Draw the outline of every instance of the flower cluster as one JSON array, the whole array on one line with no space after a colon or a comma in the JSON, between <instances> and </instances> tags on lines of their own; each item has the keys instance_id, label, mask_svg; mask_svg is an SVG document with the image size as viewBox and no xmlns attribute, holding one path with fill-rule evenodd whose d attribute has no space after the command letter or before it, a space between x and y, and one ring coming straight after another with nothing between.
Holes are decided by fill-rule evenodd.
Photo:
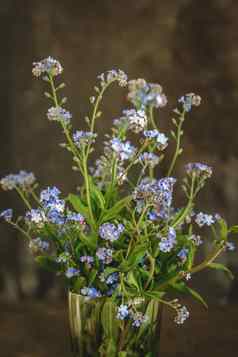
<instances>
[{"instance_id":1,"label":"flower cluster","mask_svg":"<svg viewBox=\"0 0 238 357\"><path fill-rule=\"evenodd\" d=\"M37 261L46 268L54 269L58 275L62 275L70 291L82 295L86 301L95 299L95 305L99 300L106 309L105 300L115 305L113 309L120 331L138 328L143 324L143 334L147 337L149 329L154 329L154 322L149 312L152 308L151 304L163 304L170 307L176 311L175 323L182 324L190 316L187 308L174 301L170 302L167 293L171 288L179 293L185 290L201 302L202 298L190 288L186 290L186 285L194 273L207 267L228 269L216 264L210 264L224 251L234 250L235 246L229 236L237 232L237 226L229 227L223 218L216 214L205 214L196 210L196 200L199 193L212 173L212 168L202 163L190 163L186 165L181 187L185 193L182 207L177 203L175 190L180 190L179 182L175 187L174 167L183 150L182 146L183 124L192 107L200 105L201 98L193 93L186 94L178 100L182 106L182 110L175 109L176 119L172 118L172 122L176 129L169 134L161 132L156 119L156 109L164 107L168 101L160 85L147 82L143 79L127 80L127 76L122 70L111 70L99 76L100 83L90 101L93 108L85 119L89 131L74 130L71 122L72 114L64 108L65 98L60 95L64 83L55 85L56 77L64 70L58 61L50 57L33 64L33 75L47 81L51 93L46 92L46 96L51 102L47 114L49 121L56 121L61 125L66 142L62 145L73 155L74 168L81 176L77 193L63 196L58 188L53 186L40 191L33 173L24 171L6 176L0 180L0 184L3 190L16 190L28 209L23 217L15 218L11 209L6 209L0 213L0 217L17 229L28 239L31 252L38 257ZM95 129L101 116L101 104L104 94L113 82L127 88L127 94L131 107L122 111L122 117L113 121L112 130L108 132L99 157L92 160L92 152L98 154L94 147L97 135ZM209 254L209 258L197 264L197 252L203 241L203 226L211 227L212 250ZM176 140L171 161L167 160L164 168L160 167L166 153L162 151L170 144L170 139ZM132 350L136 344L132 338ZM160 164L159 170L155 169Z\"/></svg>"},{"instance_id":2,"label":"flower cluster","mask_svg":"<svg viewBox=\"0 0 238 357\"><path fill-rule=\"evenodd\" d=\"M21 170L18 174L10 174L0 180L0 184L3 190L12 190L17 188L18 187L22 189L22 190L26 190L30 188L35 182L36 179L33 173L29 173L25 171Z\"/></svg>"},{"instance_id":3,"label":"flower cluster","mask_svg":"<svg viewBox=\"0 0 238 357\"><path fill-rule=\"evenodd\" d=\"M119 239L124 230L124 226L121 224L120 223L117 227L115 224L110 223L106 223L102 225L101 225L99 229L99 234L102 239L107 240L111 242L115 241Z\"/></svg>"},{"instance_id":4,"label":"flower cluster","mask_svg":"<svg viewBox=\"0 0 238 357\"><path fill-rule=\"evenodd\" d=\"M163 150L167 147L168 143L168 139L165 135L165 134L159 132L159 131L155 129L153 130L148 130L144 131L144 136L147 138L156 142L156 147L157 145L158 150Z\"/></svg>"},{"instance_id":5,"label":"flower cluster","mask_svg":"<svg viewBox=\"0 0 238 357\"><path fill-rule=\"evenodd\" d=\"M72 116L72 115L70 112L59 106L55 107L53 107L49 108L47 114L47 118L51 121L58 121L66 125L70 124Z\"/></svg>"},{"instance_id":6,"label":"flower cluster","mask_svg":"<svg viewBox=\"0 0 238 357\"><path fill-rule=\"evenodd\" d=\"M143 165L148 166L154 168L159 163L160 159L157 155L151 152L145 152L139 156L139 160Z\"/></svg>"},{"instance_id":7,"label":"flower cluster","mask_svg":"<svg viewBox=\"0 0 238 357\"><path fill-rule=\"evenodd\" d=\"M176 324L180 325L184 323L189 317L190 314L188 310L185 306L183 306L177 309L177 315L174 320L176 323Z\"/></svg>"},{"instance_id":8,"label":"flower cluster","mask_svg":"<svg viewBox=\"0 0 238 357\"><path fill-rule=\"evenodd\" d=\"M73 140L75 144L78 148L81 148L83 144L84 145L90 143L88 142L93 143L95 141L97 134L91 132L81 131L77 131L73 133Z\"/></svg>"},{"instance_id":9,"label":"flower cluster","mask_svg":"<svg viewBox=\"0 0 238 357\"><path fill-rule=\"evenodd\" d=\"M200 96L193 93L189 93L183 96L179 99L179 103L182 103L184 111L186 112L190 112L192 108L192 106L199 106L201 103L201 98Z\"/></svg>"},{"instance_id":10,"label":"flower cluster","mask_svg":"<svg viewBox=\"0 0 238 357\"><path fill-rule=\"evenodd\" d=\"M153 106L156 108L162 107L166 106L167 102L167 99L163 91L162 87L158 84L151 83L147 83L144 79L136 79L138 80L133 80L129 81L128 90L129 88L128 98L136 107L140 107Z\"/></svg>"},{"instance_id":11,"label":"flower cluster","mask_svg":"<svg viewBox=\"0 0 238 357\"><path fill-rule=\"evenodd\" d=\"M147 125L148 121L147 116L145 111L141 109L142 110L129 109L131 110L124 110L122 119L125 119L128 123L128 128L132 130L133 132L138 133L142 131Z\"/></svg>"},{"instance_id":12,"label":"flower cluster","mask_svg":"<svg viewBox=\"0 0 238 357\"><path fill-rule=\"evenodd\" d=\"M114 69L104 73L100 74L98 77L99 80L100 78L100 83L102 87L104 87L114 81L118 81L119 85L122 87L126 86L128 77L127 76L122 70L114 70Z\"/></svg>"},{"instance_id":13,"label":"flower cluster","mask_svg":"<svg viewBox=\"0 0 238 357\"><path fill-rule=\"evenodd\" d=\"M12 220L13 214L13 210L11 209L7 209L3 211L0 213L0 218L3 218L5 221L10 222Z\"/></svg>"},{"instance_id":14,"label":"flower cluster","mask_svg":"<svg viewBox=\"0 0 238 357\"><path fill-rule=\"evenodd\" d=\"M110 264L112 261L113 250L112 249L108 249L104 247L100 247L102 248L98 248L96 252L96 255L100 261L101 261L105 264Z\"/></svg>"},{"instance_id":15,"label":"flower cluster","mask_svg":"<svg viewBox=\"0 0 238 357\"><path fill-rule=\"evenodd\" d=\"M29 244L29 249L31 250L33 254L37 254L42 253L46 251L48 251L50 244L49 246L49 242L45 241L38 237L39 238L32 239Z\"/></svg>"},{"instance_id":16,"label":"flower cluster","mask_svg":"<svg viewBox=\"0 0 238 357\"><path fill-rule=\"evenodd\" d=\"M167 253L171 251L173 249L177 242L176 239L176 230L175 232L174 228L170 227L168 231L168 233L167 237L165 237L161 238L161 240L159 244L159 248L161 252Z\"/></svg>"},{"instance_id":17,"label":"flower cluster","mask_svg":"<svg viewBox=\"0 0 238 357\"><path fill-rule=\"evenodd\" d=\"M32 72L35 77L39 77L44 74L51 75L54 77L62 73L63 72L63 68L59 62L51 57L48 57L38 62L34 62Z\"/></svg>"},{"instance_id":18,"label":"flower cluster","mask_svg":"<svg viewBox=\"0 0 238 357\"><path fill-rule=\"evenodd\" d=\"M186 171L189 175L193 174L199 177L210 178L212 175L212 168L207 165L200 163L190 163L186 165L185 169Z\"/></svg>"},{"instance_id":19,"label":"flower cluster","mask_svg":"<svg viewBox=\"0 0 238 357\"><path fill-rule=\"evenodd\" d=\"M111 147L121 161L127 160L131 158L132 158L135 153L135 147L128 141L124 142L122 141L118 138L113 138L111 141Z\"/></svg>"},{"instance_id":20,"label":"flower cluster","mask_svg":"<svg viewBox=\"0 0 238 357\"><path fill-rule=\"evenodd\" d=\"M138 328L144 323L148 320L147 316L143 314L139 311L133 311L133 310L130 306L121 304L118 308L117 315L118 320L123 320L128 319L132 320L132 326L136 328Z\"/></svg>"},{"instance_id":21,"label":"flower cluster","mask_svg":"<svg viewBox=\"0 0 238 357\"><path fill-rule=\"evenodd\" d=\"M196 215L195 221L199 227L203 227L205 225L210 226L215 223L215 220L213 216L211 215L210 215L200 212L200 213Z\"/></svg>"}]
</instances>

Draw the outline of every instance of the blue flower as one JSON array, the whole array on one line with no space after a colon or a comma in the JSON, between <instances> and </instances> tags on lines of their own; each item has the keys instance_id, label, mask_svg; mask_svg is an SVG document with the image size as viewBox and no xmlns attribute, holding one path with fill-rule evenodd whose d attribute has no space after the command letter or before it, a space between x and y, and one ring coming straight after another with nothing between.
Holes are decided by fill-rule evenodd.
<instances>
[{"instance_id":1,"label":"blue flower","mask_svg":"<svg viewBox=\"0 0 238 357\"><path fill-rule=\"evenodd\" d=\"M27 222L33 223L37 225L42 226L47 220L47 218L44 211L41 209L33 209L29 211L26 214L25 218Z\"/></svg>"},{"instance_id":2,"label":"blue flower","mask_svg":"<svg viewBox=\"0 0 238 357\"><path fill-rule=\"evenodd\" d=\"M196 217L195 221L198 225L199 227L203 227L205 225L210 226L215 223L214 217L211 215L210 215L200 212L200 213L196 215Z\"/></svg>"},{"instance_id":3,"label":"blue flower","mask_svg":"<svg viewBox=\"0 0 238 357\"><path fill-rule=\"evenodd\" d=\"M181 103L182 103L184 111L187 112L191 111L193 105L194 106L199 106L201 103L201 97L192 93L190 93L185 95L180 98L179 98L178 102Z\"/></svg>"},{"instance_id":4,"label":"blue flower","mask_svg":"<svg viewBox=\"0 0 238 357\"><path fill-rule=\"evenodd\" d=\"M128 109L123 111L123 115L125 115L120 119L124 120L123 119L127 121L128 123L128 128L134 132L137 133L141 132L147 125L147 121L148 122L146 113L143 109L139 110L132 109Z\"/></svg>"},{"instance_id":5,"label":"blue flower","mask_svg":"<svg viewBox=\"0 0 238 357\"><path fill-rule=\"evenodd\" d=\"M102 296L101 292L96 289L97 288L91 287L85 287L81 289L81 294L84 296L88 297L89 299L101 297Z\"/></svg>"},{"instance_id":6,"label":"blue flower","mask_svg":"<svg viewBox=\"0 0 238 357\"><path fill-rule=\"evenodd\" d=\"M33 67L32 72L35 77L39 77L43 74L48 74L54 76L56 76L62 73L63 72L63 68L59 62L51 57L49 57L37 62L33 62Z\"/></svg>"},{"instance_id":7,"label":"blue flower","mask_svg":"<svg viewBox=\"0 0 238 357\"><path fill-rule=\"evenodd\" d=\"M131 145L129 141L123 142L118 138L113 138L110 143L111 143L111 147L114 152L118 155L119 159L123 161L125 160L129 160L135 153L135 147Z\"/></svg>"},{"instance_id":8,"label":"blue flower","mask_svg":"<svg viewBox=\"0 0 238 357\"><path fill-rule=\"evenodd\" d=\"M118 308L117 313L117 318L120 320L124 320L129 316L129 312L128 307L129 306L121 304Z\"/></svg>"},{"instance_id":9,"label":"blue flower","mask_svg":"<svg viewBox=\"0 0 238 357\"><path fill-rule=\"evenodd\" d=\"M155 141L157 144L158 151L159 150L163 150L167 147L168 143L168 138L165 134L161 133L157 130L153 129L155 130L148 130L144 131L144 136L147 138L155 140Z\"/></svg>"},{"instance_id":10,"label":"blue flower","mask_svg":"<svg viewBox=\"0 0 238 357\"><path fill-rule=\"evenodd\" d=\"M122 224L118 224L118 226L114 225L116 224L109 223L105 223L99 227L99 234L102 239L108 240L111 242L112 242L119 239L120 237L120 236L124 230L124 226Z\"/></svg>"},{"instance_id":11,"label":"blue flower","mask_svg":"<svg viewBox=\"0 0 238 357\"><path fill-rule=\"evenodd\" d=\"M49 244L47 241L45 241L38 237L39 238L32 239L29 244L29 246L30 250L34 253L40 253L44 252L48 250L50 245Z\"/></svg>"},{"instance_id":12,"label":"blue flower","mask_svg":"<svg viewBox=\"0 0 238 357\"><path fill-rule=\"evenodd\" d=\"M107 285L113 285L113 284L118 282L119 276L120 275L116 272L115 272L111 274L107 277L106 282Z\"/></svg>"},{"instance_id":13,"label":"blue flower","mask_svg":"<svg viewBox=\"0 0 238 357\"><path fill-rule=\"evenodd\" d=\"M103 87L109 84L114 81L117 81L119 85L119 86L124 87L127 85L127 76L124 71L123 71L119 69L117 70L113 69L111 70L110 70L105 73L100 74L98 77L99 80L100 78L101 83L100 83L102 87Z\"/></svg>"},{"instance_id":14,"label":"blue flower","mask_svg":"<svg viewBox=\"0 0 238 357\"><path fill-rule=\"evenodd\" d=\"M75 222L75 223L77 222L81 224L85 224L85 220L83 216L79 213L72 212L68 213L66 218L67 222Z\"/></svg>"},{"instance_id":15,"label":"blue flower","mask_svg":"<svg viewBox=\"0 0 238 357\"><path fill-rule=\"evenodd\" d=\"M47 217L49 221L50 222L57 225L63 225L65 222L65 218L63 214L59 211L56 209L49 209L51 210L47 213Z\"/></svg>"},{"instance_id":16,"label":"blue flower","mask_svg":"<svg viewBox=\"0 0 238 357\"><path fill-rule=\"evenodd\" d=\"M132 314L132 320L133 318L132 326L138 328L144 323L148 320L148 318L145 314L144 316L141 312L137 312Z\"/></svg>"},{"instance_id":17,"label":"blue flower","mask_svg":"<svg viewBox=\"0 0 238 357\"><path fill-rule=\"evenodd\" d=\"M112 249L108 249L103 247L102 248L98 248L96 252L96 255L100 261L101 259L101 261L106 264L110 264L112 261L112 257L113 251Z\"/></svg>"},{"instance_id":18,"label":"blue flower","mask_svg":"<svg viewBox=\"0 0 238 357\"><path fill-rule=\"evenodd\" d=\"M190 175L190 174L194 174L198 177L202 177L207 178L211 177L212 173L212 168L205 164L199 163L190 163L185 166L186 173Z\"/></svg>"},{"instance_id":19,"label":"blue flower","mask_svg":"<svg viewBox=\"0 0 238 357\"><path fill-rule=\"evenodd\" d=\"M91 266L93 264L94 260L95 259L91 256L81 256L80 258L80 262L86 263L87 265Z\"/></svg>"},{"instance_id":20,"label":"blue flower","mask_svg":"<svg viewBox=\"0 0 238 357\"><path fill-rule=\"evenodd\" d=\"M40 202L44 204L50 201L54 201L57 200L61 192L60 192L58 188L54 186L55 187L49 187L41 192L40 195Z\"/></svg>"},{"instance_id":21,"label":"blue flower","mask_svg":"<svg viewBox=\"0 0 238 357\"><path fill-rule=\"evenodd\" d=\"M77 131L73 133L73 140L76 146L79 148L84 144L88 144L90 142L94 142L96 137L97 137L97 134L91 132L83 131Z\"/></svg>"},{"instance_id":22,"label":"blue flower","mask_svg":"<svg viewBox=\"0 0 238 357\"><path fill-rule=\"evenodd\" d=\"M48 109L47 116L50 121L56 121L61 122L66 125L67 125L70 123L72 116L72 115L70 112L59 106L55 107L52 107Z\"/></svg>"},{"instance_id":23,"label":"blue flower","mask_svg":"<svg viewBox=\"0 0 238 357\"><path fill-rule=\"evenodd\" d=\"M168 233L167 237L165 237L161 238L161 240L159 244L159 247L162 252L167 253L171 251L173 249L177 242L176 239L176 230L175 232L174 228L170 227L168 231Z\"/></svg>"},{"instance_id":24,"label":"blue flower","mask_svg":"<svg viewBox=\"0 0 238 357\"><path fill-rule=\"evenodd\" d=\"M139 161L146 166L148 166L154 168L159 162L160 158L158 156L151 152L145 152L139 156Z\"/></svg>"},{"instance_id":25,"label":"blue flower","mask_svg":"<svg viewBox=\"0 0 238 357\"><path fill-rule=\"evenodd\" d=\"M153 210L154 211L149 212L148 216L149 220L154 221L158 219L159 217L158 213L157 212Z\"/></svg>"},{"instance_id":26,"label":"blue flower","mask_svg":"<svg viewBox=\"0 0 238 357\"><path fill-rule=\"evenodd\" d=\"M189 251L187 248L182 248L184 249L181 249L177 255L183 264L184 263L185 263L187 259Z\"/></svg>"},{"instance_id":27,"label":"blue flower","mask_svg":"<svg viewBox=\"0 0 238 357\"><path fill-rule=\"evenodd\" d=\"M163 107L167 104L167 99L165 95L162 91L162 87L158 84L151 83L147 83L144 79L136 79L138 80L133 80L129 81L128 89L129 87L128 99L137 107L155 106L156 108Z\"/></svg>"},{"instance_id":28,"label":"blue flower","mask_svg":"<svg viewBox=\"0 0 238 357\"><path fill-rule=\"evenodd\" d=\"M73 267L70 267L66 270L65 275L68 279L69 277L69 279L79 275L79 270Z\"/></svg>"},{"instance_id":29,"label":"blue flower","mask_svg":"<svg viewBox=\"0 0 238 357\"><path fill-rule=\"evenodd\" d=\"M11 209L7 209L3 211L0 213L0 218L3 218L5 221L10 222L12 220L13 214L13 210Z\"/></svg>"},{"instance_id":30,"label":"blue flower","mask_svg":"<svg viewBox=\"0 0 238 357\"><path fill-rule=\"evenodd\" d=\"M20 187L21 189L26 190L32 186L35 182L36 179L33 173L29 172L29 173L25 171L21 170L18 174L10 174L5 177L1 179L0 184L1 185L3 190L12 190L16 188L16 187Z\"/></svg>"}]
</instances>

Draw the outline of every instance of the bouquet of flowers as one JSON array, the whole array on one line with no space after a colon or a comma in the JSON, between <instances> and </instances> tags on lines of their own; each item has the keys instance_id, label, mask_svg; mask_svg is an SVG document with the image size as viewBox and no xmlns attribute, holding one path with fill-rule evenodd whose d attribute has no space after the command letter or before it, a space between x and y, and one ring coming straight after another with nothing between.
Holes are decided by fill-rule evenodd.
<instances>
[{"instance_id":1,"label":"bouquet of flowers","mask_svg":"<svg viewBox=\"0 0 238 357\"><path fill-rule=\"evenodd\" d=\"M17 174L11 174L1 179L0 183L3 190L16 190L26 206L27 211L24 217L15 218L12 209L4 210L0 216L25 236L37 262L46 268L63 276L70 292L83 296L86 301L113 301L113 324L118 326L119 331L132 330L136 336L145 334L146 328L151 321L151 301L156 301L175 310L175 322L180 325L189 317L189 311L176 299L167 298L167 292L188 293L205 305L203 298L189 286L193 274L205 268L220 269L230 273L226 267L213 261L224 251L234 249L233 243L228 240L229 235L238 231L237 226L229 227L223 218L217 214L208 214L196 211L196 197L212 174L212 168L203 163L187 163L184 172L184 177L179 186L173 175L175 165L183 150L181 146L183 133L183 124L192 108L200 105L201 97L193 93L186 94L178 100L178 106L173 112L172 124L174 128L168 136L160 131L156 115L168 102L161 85L147 82L143 79L129 80L122 70L112 70L98 76L99 83L94 89L96 94L90 98L91 112L85 119L89 131L74 130L71 123L72 114L65 108L66 98L59 95L65 85L58 80L63 71L61 64L56 60L50 57L33 64L33 75L44 80L50 89L44 94L52 103L47 113L48 120L56 122L65 135L65 143L61 144L73 157L73 169L81 175L83 182L77 193L62 197L60 190L55 187L48 187L39 192L34 174L23 171ZM105 135L104 149L99 158L91 160L97 138L96 123L101 121L102 113L100 107L104 93L115 83L126 88L130 108L123 110L121 117L114 120L111 131ZM203 242L204 229L207 225L211 229L212 249L203 262L197 262L196 253ZM156 173L164 160L166 149L170 141L174 143L175 148L171 163L164 177L157 177ZM179 189L184 191L184 205L178 208L173 199L174 191ZM108 345L107 322L101 325L105 328L104 345L100 350L106 352ZM119 356L125 356L126 336L120 340ZM142 301L149 301L146 306Z\"/></svg>"}]
</instances>

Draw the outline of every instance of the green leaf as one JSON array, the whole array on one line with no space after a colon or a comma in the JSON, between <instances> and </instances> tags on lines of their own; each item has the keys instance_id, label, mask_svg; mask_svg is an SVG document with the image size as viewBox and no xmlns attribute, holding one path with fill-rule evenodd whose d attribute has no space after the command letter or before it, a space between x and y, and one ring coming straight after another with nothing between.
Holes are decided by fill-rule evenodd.
<instances>
[{"instance_id":1,"label":"green leaf","mask_svg":"<svg viewBox=\"0 0 238 357\"><path fill-rule=\"evenodd\" d=\"M92 198L97 205L101 210L104 210L105 206L105 199L102 193L99 189L98 187L93 184L92 180L90 180L90 190Z\"/></svg>"},{"instance_id":2,"label":"green leaf","mask_svg":"<svg viewBox=\"0 0 238 357\"><path fill-rule=\"evenodd\" d=\"M161 305L159 301L155 299L153 299L148 303L145 314L147 316L147 320L140 326L137 336L137 341L139 340L141 336L145 334L146 332L150 332L148 338L152 337L153 335L152 329L154 329L156 328L156 324L158 321L158 313L160 308L161 310ZM149 341L147 341L148 345L150 345Z\"/></svg>"},{"instance_id":3,"label":"green leaf","mask_svg":"<svg viewBox=\"0 0 238 357\"><path fill-rule=\"evenodd\" d=\"M99 270L93 269L92 269L89 274L89 286L92 285L97 275L98 271Z\"/></svg>"},{"instance_id":4,"label":"green leaf","mask_svg":"<svg viewBox=\"0 0 238 357\"><path fill-rule=\"evenodd\" d=\"M118 268L108 267L104 270L104 275L106 279L110 274L111 274L115 272L117 272L120 270Z\"/></svg>"},{"instance_id":5,"label":"green leaf","mask_svg":"<svg viewBox=\"0 0 238 357\"><path fill-rule=\"evenodd\" d=\"M230 271L231 270L222 264L218 263L210 263L207 267L218 270L220 270L224 272L228 275L230 279L234 279L234 277L233 273Z\"/></svg>"},{"instance_id":6,"label":"green leaf","mask_svg":"<svg viewBox=\"0 0 238 357\"><path fill-rule=\"evenodd\" d=\"M83 244L84 243L87 246L92 249L95 249L97 245L97 236L98 235L94 234L87 235L82 232L80 232L79 237L79 238Z\"/></svg>"},{"instance_id":7,"label":"green leaf","mask_svg":"<svg viewBox=\"0 0 238 357\"><path fill-rule=\"evenodd\" d=\"M156 300L161 300L162 296L163 298L164 292L158 291L154 291L150 290L152 291L147 291L143 294L147 297L152 298Z\"/></svg>"},{"instance_id":8,"label":"green leaf","mask_svg":"<svg viewBox=\"0 0 238 357\"><path fill-rule=\"evenodd\" d=\"M89 211L87 207L83 204L81 200L78 196L73 194L69 194L68 196L68 200L71 204L75 210L76 211L84 216L88 223L92 223L91 222Z\"/></svg>"},{"instance_id":9,"label":"green leaf","mask_svg":"<svg viewBox=\"0 0 238 357\"><path fill-rule=\"evenodd\" d=\"M112 220L112 219L116 218L122 209L126 207L128 203L132 200L132 196L127 196L119 201L111 208L104 211L100 220L100 224L101 223Z\"/></svg>"},{"instance_id":10,"label":"green leaf","mask_svg":"<svg viewBox=\"0 0 238 357\"><path fill-rule=\"evenodd\" d=\"M175 283L171 284L171 287L175 289L175 290L185 294L189 294L195 298L198 301L205 307L208 308L208 306L207 304L200 294L186 285L184 282L179 282L181 283Z\"/></svg>"},{"instance_id":11,"label":"green leaf","mask_svg":"<svg viewBox=\"0 0 238 357\"><path fill-rule=\"evenodd\" d=\"M37 256L35 259L37 263L45 269L51 272L57 272L59 270L59 266L52 257L44 256Z\"/></svg>"},{"instance_id":12,"label":"green leaf","mask_svg":"<svg viewBox=\"0 0 238 357\"><path fill-rule=\"evenodd\" d=\"M231 233L238 233L238 225L234 225L236 226L232 226L231 229L230 227L228 232Z\"/></svg>"},{"instance_id":13,"label":"green leaf","mask_svg":"<svg viewBox=\"0 0 238 357\"><path fill-rule=\"evenodd\" d=\"M188 294L189 292L191 296L192 296L198 301L205 307L208 308L208 306L206 302L199 293L195 291L195 290L188 287L187 288Z\"/></svg>"},{"instance_id":14,"label":"green leaf","mask_svg":"<svg viewBox=\"0 0 238 357\"><path fill-rule=\"evenodd\" d=\"M226 242L228 234L228 230L227 223L224 221L226 220L220 219L218 222L220 226L220 232L221 240L225 240Z\"/></svg>"},{"instance_id":15,"label":"green leaf","mask_svg":"<svg viewBox=\"0 0 238 357\"><path fill-rule=\"evenodd\" d=\"M130 271L127 276L127 283L131 286L132 286L136 287L139 292L140 290L140 288L136 278L133 271Z\"/></svg>"},{"instance_id":16,"label":"green leaf","mask_svg":"<svg viewBox=\"0 0 238 357\"><path fill-rule=\"evenodd\" d=\"M118 353L118 357L126 357L127 356L127 352L126 351L122 351Z\"/></svg>"},{"instance_id":17,"label":"green leaf","mask_svg":"<svg viewBox=\"0 0 238 357\"><path fill-rule=\"evenodd\" d=\"M132 269L139 263L146 253L147 247L147 245L143 244L144 245L139 245L136 247L134 249L129 256L127 260L125 260L120 264L119 268L120 270L125 272L130 270Z\"/></svg>"}]
</instances>

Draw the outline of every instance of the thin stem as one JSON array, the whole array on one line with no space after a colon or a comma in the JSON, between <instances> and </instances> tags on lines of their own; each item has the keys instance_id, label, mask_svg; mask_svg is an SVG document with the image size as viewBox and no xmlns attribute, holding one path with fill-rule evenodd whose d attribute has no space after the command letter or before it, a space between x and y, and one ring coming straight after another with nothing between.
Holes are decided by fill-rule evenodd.
<instances>
[{"instance_id":1,"label":"thin stem","mask_svg":"<svg viewBox=\"0 0 238 357\"><path fill-rule=\"evenodd\" d=\"M145 286L145 289L147 289L151 281L152 281L155 269L155 259L150 255L148 256L150 263L150 271L148 279Z\"/></svg>"},{"instance_id":2,"label":"thin stem","mask_svg":"<svg viewBox=\"0 0 238 357\"><path fill-rule=\"evenodd\" d=\"M174 228L179 225L179 224L183 222L183 220L184 220L191 209L193 205L194 192L195 180L195 175L192 176L192 181L191 186L189 198L186 208L184 210L183 214L176 220L175 221L172 225L173 229Z\"/></svg>"},{"instance_id":3,"label":"thin stem","mask_svg":"<svg viewBox=\"0 0 238 357\"><path fill-rule=\"evenodd\" d=\"M31 236L17 224L11 221L9 221L9 225L10 224L21 233L25 236L27 237L27 239L31 240Z\"/></svg>"},{"instance_id":4,"label":"thin stem","mask_svg":"<svg viewBox=\"0 0 238 357\"><path fill-rule=\"evenodd\" d=\"M69 131L66 125L61 121L60 122L60 123L63 129L63 131L66 137L71 150L74 155L77 159L77 164L82 174L82 168L80 164L80 155L77 148L73 142L70 135ZM53 101L55 106L58 107L59 107L59 101L58 103L57 92L54 83L53 77L49 75L49 79L53 96Z\"/></svg>"},{"instance_id":5,"label":"thin stem","mask_svg":"<svg viewBox=\"0 0 238 357\"><path fill-rule=\"evenodd\" d=\"M25 204L28 209L31 210L32 208L29 202L26 198L23 192L17 187L16 186L16 190L19 195Z\"/></svg>"},{"instance_id":6,"label":"thin stem","mask_svg":"<svg viewBox=\"0 0 238 357\"><path fill-rule=\"evenodd\" d=\"M83 166L84 176L86 192L87 203L88 205L90 217L92 221L92 224L94 224L94 217L91 203L90 192L90 188L88 172L87 162L87 158L85 154L85 151L83 151Z\"/></svg>"},{"instance_id":7,"label":"thin stem","mask_svg":"<svg viewBox=\"0 0 238 357\"><path fill-rule=\"evenodd\" d=\"M177 127L176 145L176 147L174 155L169 169L168 172L167 176L170 176L175 166L177 159L180 154L180 148L182 133L182 127L185 117L185 113L184 111L181 115L181 117L179 119L179 123Z\"/></svg>"},{"instance_id":8,"label":"thin stem","mask_svg":"<svg viewBox=\"0 0 238 357\"><path fill-rule=\"evenodd\" d=\"M154 115L154 108L155 107L151 106L149 108L149 115L151 122L152 125L154 129L158 130L158 127L156 123L155 124Z\"/></svg>"}]
</instances>

